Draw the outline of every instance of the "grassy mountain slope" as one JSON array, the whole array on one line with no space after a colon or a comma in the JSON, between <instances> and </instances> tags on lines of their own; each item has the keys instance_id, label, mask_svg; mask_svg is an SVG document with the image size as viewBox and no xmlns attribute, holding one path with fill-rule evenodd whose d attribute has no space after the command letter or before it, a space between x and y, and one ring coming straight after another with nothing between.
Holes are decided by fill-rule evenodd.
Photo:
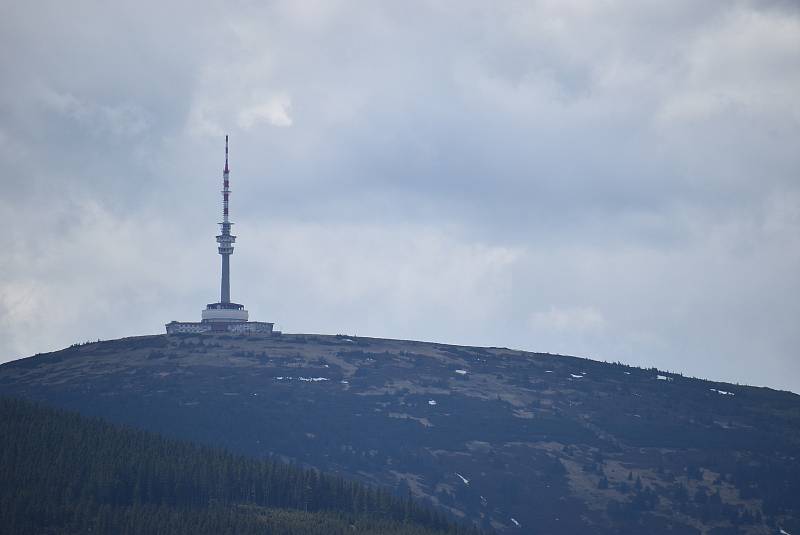
<instances>
[{"instance_id":1,"label":"grassy mountain slope","mask_svg":"<svg viewBox=\"0 0 800 535\"><path fill-rule=\"evenodd\" d=\"M175 436L225 447L255 457L274 455L419 496L451 514L500 531L534 533L746 533L800 532L800 396L785 392L684 378L678 375L568 357L507 350L342 336L290 335L271 337L200 336L140 337L82 345L0 366L0 392L42 401Z\"/></svg>"}]
</instances>

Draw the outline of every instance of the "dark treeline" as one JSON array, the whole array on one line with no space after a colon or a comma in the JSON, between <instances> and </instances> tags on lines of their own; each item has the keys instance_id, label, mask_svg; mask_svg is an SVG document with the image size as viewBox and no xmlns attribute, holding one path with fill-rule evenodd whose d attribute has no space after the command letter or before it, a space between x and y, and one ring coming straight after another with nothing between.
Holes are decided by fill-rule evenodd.
<instances>
[{"instance_id":1,"label":"dark treeline","mask_svg":"<svg viewBox=\"0 0 800 535\"><path fill-rule=\"evenodd\" d=\"M59 533L182 534L235 534L364 533L411 534L439 533L456 534L476 533L471 528L453 525L440 513L380 489L279 462L254 460L222 451L109 424L72 413L41 407L21 400L0 398L0 533Z\"/></svg>"}]
</instances>

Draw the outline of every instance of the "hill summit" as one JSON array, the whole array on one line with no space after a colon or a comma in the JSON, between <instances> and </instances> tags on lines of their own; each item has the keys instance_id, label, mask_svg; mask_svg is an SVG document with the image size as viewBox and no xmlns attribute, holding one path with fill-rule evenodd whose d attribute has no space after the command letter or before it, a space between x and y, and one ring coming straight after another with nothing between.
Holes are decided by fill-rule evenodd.
<instances>
[{"instance_id":1,"label":"hill summit","mask_svg":"<svg viewBox=\"0 0 800 535\"><path fill-rule=\"evenodd\" d=\"M659 371L572 357L509 350L337 335L236 336L228 334L186 334L139 337L85 344L0 365L0 394L33 400L250 456L291 461L420 498L457 519L470 521L483 528L512 533L749 533L800 532L800 396L787 392L707 381Z\"/></svg>"}]
</instances>

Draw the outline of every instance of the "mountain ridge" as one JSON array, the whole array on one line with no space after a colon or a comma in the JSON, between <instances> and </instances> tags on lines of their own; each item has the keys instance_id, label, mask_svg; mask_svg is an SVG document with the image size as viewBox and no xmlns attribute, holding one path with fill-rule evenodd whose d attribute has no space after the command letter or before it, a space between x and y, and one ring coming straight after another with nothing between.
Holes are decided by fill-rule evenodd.
<instances>
[{"instance_id":1,"label":"mountain ridge","mask_svg":"<svg viewBox=\"0 0 800 535\"><path fill-rule=\"evenodd\" d=\"M600 534L646 529L653 533L701 533L727 529L739 533L772 533L775 526L793 527L797 520L800 473L793 467L800 442L800 396L784 391L691 378L673 373L575 357L492 348L340 335L285 334L277 337L211 335L145 336L81 345L0 365L0 391L259 457L273 455L415 495L459 518L468 519L483 527L509 532L552 533L590 529Z\"/></svg>"}]
</instances>

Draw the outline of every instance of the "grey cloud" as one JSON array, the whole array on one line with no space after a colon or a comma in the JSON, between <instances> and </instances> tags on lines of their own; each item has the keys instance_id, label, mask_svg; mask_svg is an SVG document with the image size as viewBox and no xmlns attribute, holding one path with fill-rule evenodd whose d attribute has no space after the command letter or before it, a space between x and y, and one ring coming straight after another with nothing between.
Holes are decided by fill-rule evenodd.
<instances>
[{"instance_id":1,"label":"grey cloud","mask_svg":"<svg viewBox=\"0 0 800 535\"><path fill-rule=\"evenodd\" d=\"M3 6L0 18L0 169L4 188L0 211L18 230L3 235L0 269L0 358L8 359L86 339L158 331L169 319L192 318L216 293L217 261L214 246L223 132L232 134L233 211L239 246L233 260L233 290L254 314L291 331L351 332L566 352L798 390L797 331L800 255L800 198L798 140L800 77L800 11L787 2L541 2L492 5L475 2L287 2L266 3L106 4ZM48 317L46 334L38 328L39 317Z\"/></svg>"}]
</instances>

